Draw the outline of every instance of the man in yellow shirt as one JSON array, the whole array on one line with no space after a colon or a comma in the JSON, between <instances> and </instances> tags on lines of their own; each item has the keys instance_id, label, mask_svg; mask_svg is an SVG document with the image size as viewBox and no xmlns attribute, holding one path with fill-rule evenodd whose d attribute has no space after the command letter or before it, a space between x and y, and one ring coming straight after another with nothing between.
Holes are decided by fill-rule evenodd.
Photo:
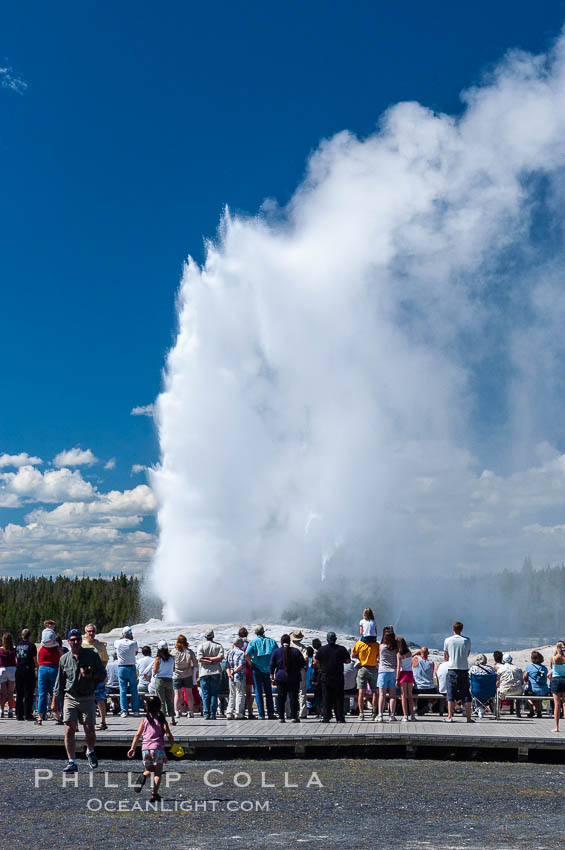
<instances>
[{"instance_id":1,"label":"man in yellow shirt","mask_svg":"<svg viewBox=\"0 0 565 850\"><path fill-rule=\"evenodd\" d=\"M92 624L85 625L85 633L82 640L82 649L90 649L94 651L99 655L104 667L107 665L109 658L105 643L95 638L96 632L96 627ZM102 731L107 729L106 718L106 699L105 682L103 681L98 684L95 693L95 698L100 714L100 723L95 729Z\"/></svg>"},{"instance_id":2,"label":"man in yellow shirt","mask_svg":"<svg viewBox=\"0 0 565 850\"><path fill-rule=\"evenodd\" d=\"M379 659L379 645L377 642L367 643L363 640L359 640L352 649L352 657L359 660L360 665L357 671L358 705L359 703L359 720L364 720L363 714L365 698L365 691L368 684L372 692L372 716L373 721L377 715L377 697L378 693L376 685L378 661Z\"/></svg>"}]
</instances>

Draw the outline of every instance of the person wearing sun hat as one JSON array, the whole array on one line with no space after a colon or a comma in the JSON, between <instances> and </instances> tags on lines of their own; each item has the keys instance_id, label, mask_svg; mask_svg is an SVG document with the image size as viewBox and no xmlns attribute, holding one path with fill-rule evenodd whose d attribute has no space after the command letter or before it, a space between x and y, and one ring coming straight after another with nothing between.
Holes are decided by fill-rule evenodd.
<instances>
[{"instance_id":1,"label":"person wearing sun hat","mask_svg":"<svg viewBox=\"0 0 565 850\"><path fill-rule=\"evenodd\" d=\"M308 660L308 656L307 649L303 642L304 634L300 628L293 630L290 634L290 646L300 651L307 665L301 669L301 676L298 694L299 704L299 718L303 719L306 718L308 713L306 697L306 671Z\"/></svg>"}]
</instances>

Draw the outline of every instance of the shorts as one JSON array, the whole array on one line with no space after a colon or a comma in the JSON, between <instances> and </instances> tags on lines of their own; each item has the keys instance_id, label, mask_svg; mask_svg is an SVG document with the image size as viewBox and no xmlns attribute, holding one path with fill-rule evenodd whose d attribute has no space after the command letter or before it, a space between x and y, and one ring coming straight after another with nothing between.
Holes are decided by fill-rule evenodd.
<instances>
[{"instance_id":1,"label":"shorts","mask_svg":"<svg viewBox=\"0 0 565 850\"><path fill-rule=\"evenodd\" d=\"M471 702L469 675L468 670L450 669L447 672L446 682L447 688L447 702L459 700L464 703Z\"/></svg>"},{"instance_id":2,"label":"shorts","mask_svg":"<svg viewBox=\"0 0 565 850\"><path fill-rule=\"evenodd\" d=\"M94 695L77 699L67 693L64 698L63 709L63 719L64 723L77 727L79 723L94 727L96 723L96 703Z\"/></svg>"},{"instance_id":3,"label":"shorts","mask_svg":"<svg viewBox=\"0 0 565 850\"><path fill-rule=\"evenodd\" d=\"M414 684L414 678L412 670L407 671L400 671L399 682L401 684Z\"/></svg>"},{"instance_id":4,"label":"shorts","mask_svg":"<svg viewBox=\"0 0 565 850\"><path fill-rule=\"evenodd\" d=\"M94 692L94 697L96 702L103 701L106 699L106 693L105 682L99 683Z\"/></svg>"},{"instance_id":5,"label":"shorts","mask_svg":"<svg viewBox=\"0 0 565 850\"><path fill-rule=\"evenodd\" d=\"M0 683L11 682L15 682L15 676L16 666L11 666L9 667L1 668L2 672L0 675Z\"/></svg>"},{"instance_id":6,"label":"shorts","mask_svg":"<svg viewBox=\"0 0 565 850\"><path fill-rule=\"evenodd\" d=\"M357 690L364 690L367 684L370 686L371 690L376 690L376 678L377 666L368 667L370 666L366 666L364 667L359 667L357 671Z\"/></svg>"},{"instance_id":7,"label":"shorts","mask_svg":"<svg viewBox=\"0 0 565 850\"><path fill-rule=\"evenodd\" d=\"M391 671L378 672L377 683L377 687L384 689L391 689L395 687L396 683L396 674Z\"/></svg>"},{"instance_id":8,"label":"shorts","mask_svg":"<svg viewBox=\"0 0 565 850\"><path fill-rule=\"evenodd\" d=\"M550 686L551 694L565 694L565 677L558 676L560 677L552 677L551 679Z\"/></svg>"},{"instance_id":9,"label":"shorts","mask_svg":"<svg viewBox=\"0 0 565 850\"><path fill-rule=\"evenodd\" d=\"M183 677L173 679L173 690L177 691L185 689L191 689L193 686L193 675L189 676Z\"/></svg>"},{"instance_id":10,"label":"shorts","mask_svg":"<svg viewBox=\"0 0 565 850\"><path fill-rule=\"evenodd\" d=\"M165 750L156 749L158 750L142 750L142 757L145 768L157 767L164 765L167 761Z\"/></svg>"}]
</instances>

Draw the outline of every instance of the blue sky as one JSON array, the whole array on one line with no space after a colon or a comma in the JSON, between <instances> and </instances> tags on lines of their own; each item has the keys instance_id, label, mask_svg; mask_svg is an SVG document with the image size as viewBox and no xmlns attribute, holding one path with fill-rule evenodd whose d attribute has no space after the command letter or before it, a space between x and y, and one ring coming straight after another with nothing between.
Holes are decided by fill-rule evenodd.
<instances>
[{"instance_id":1,"label":"blue sky","mask_svg":"<svg viewBox=\"0 0 565 850\"><path fill-rule=\"evenodd\" d=\"M0 46L0 167L4 213L0 235L2 403L0 417L0 455L27 453L42 460L36 470L69 468L102 493L130 491L146 482L143 472L132 473L132 466L156 463L159 448L150 417L130 415L132 408L152 403L160 389L164 357L175 336L175 294L187 254L203 260L203 239L214 237L223 206L253 214L267 197L285 203L303 176L307 156L323 139L345 128L362 137L373 131L383 110L395 102L412 99L441 112L458 112L460 91L472 84L511 47L541 52L558 36L565 17L565 3L498 2L494 4L336 2L165 3L20 3L3 8ZM24 487L12 507L0 508L0 526L23 523L30 511L53 507L69 498L69 484L56 481L51 502L42 501L42 482ZM153 543L139 537L140 556L107 561L107 568L141 569ZM91 451L98 461L52 466L56 454L77 447ZM136 528L148 535L154 530L150 498L142 491L134 515L142 517ZM29 568L29 549L18 560L6 555L5 574ZM69 539L59 551L60 563L76 566ZM87 571L96 570L95 548L84 554ZM37 558L31 568L53 571L53 561ZM14 474L17 467L4 465L3 473ZM22 80L19 92L9 81Z\"/></svg>"}]
</instances>

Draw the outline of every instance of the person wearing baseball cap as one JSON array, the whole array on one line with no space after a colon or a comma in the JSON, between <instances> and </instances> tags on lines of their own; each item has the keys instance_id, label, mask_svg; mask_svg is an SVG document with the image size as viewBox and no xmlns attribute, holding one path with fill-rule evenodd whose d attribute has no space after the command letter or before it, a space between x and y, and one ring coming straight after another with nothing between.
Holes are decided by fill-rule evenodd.
<instances>
[{"instance_id":1,"label":"person wearing baseball cap","mask_svg":"<svg viewBox=\"0 0 565 850\"><path fill-rule=\"evenodd\" d=\"M224 650L222 645L214 640L214 632L213 628L208 628L204 634L205 640L198 646L196 654L199 664L200 686L202 695L203 711L203 718L215 721L217 714L218 695L220 688L222 672L222 662L224 658Z\"/></svg>"},{"instance_id":2,"label":"person wearing baseball cap","mask_svg":"<svg viewBox=\"0 0 565 850\"><path fill-rule=\"evenodd\" d=\"M128 699L128 689L131 696L132 715L138 717L140 705L137 682L136 655L138 651L138 644L133 638L131 626L124 626L122 630L122 637L113 643L118 657L118 676L120 688L120 699L121 717L127 717L129 712Z\"/></svg>"},{"instance_id":3,"label":"person wearing baseball cap","mask_svg":"<svg viewBox=\"0 0 565 850\"><path fill-rule=\"evenodd\" d=\"M58 697L64 696L63 707L63 721L66 727L65 736L65 744L68 760L64 773L75 773L79 770L75 758L76 746L76 733L79 722L83 725L87 748L87 760L92 770L99 765L95 751L96 737L95 729L96 719L96 709L95 690L99 683L105 680L106 672L98 654L82 647L82 635L80 630L73 628L67 634L70 651L63 654L59 661L58 673L53 693L52 708L55 708Z\"/></svg>"},{"instance_id":4,"label":"person wearing baseball cap","mask_svg":"<svg viewBox=\"0 0 565 850\"><path fill-rule=\"evenodd\" d=\"M507 652L503 654L503 663L497 665L496 673L498 678L497 683L500 696L506 699L515 696L521 696L523 692L523 685L524 675L522 669L513 663L513 658L511 653ZM510 699L510 710L512 714L515 711L517 719L521 717L521 701L518 699L514 700Z\"/></svg>"}]
</instances>

